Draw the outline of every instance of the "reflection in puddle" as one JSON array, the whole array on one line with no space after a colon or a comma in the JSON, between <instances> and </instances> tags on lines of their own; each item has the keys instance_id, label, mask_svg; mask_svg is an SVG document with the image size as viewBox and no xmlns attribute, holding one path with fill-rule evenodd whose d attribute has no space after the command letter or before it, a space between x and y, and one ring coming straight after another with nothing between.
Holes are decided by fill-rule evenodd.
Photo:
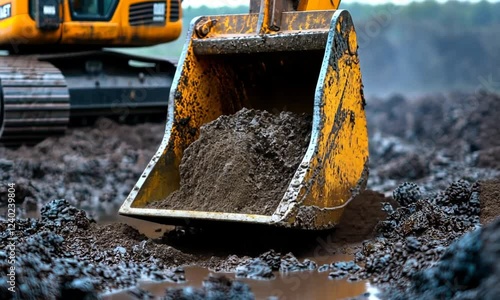
<instances>
[{"instance_id":1,"label":"reflection in puddle","mask_svg":"<svg viewBox=\"0 0 500 300\"><path fill-rule=\"evenodd\" d=\"M275 273L277 278L273 280L262 280L240 279L250 285L252 291L257 299L266 299L271 296L284 300L307 299L341 299L358 296L366 292L370 292L371 296L367 299L374 300L378 299L372 294L376 293L376 289L367 281L349 282L346 280L332 280L328 279L328 272L323 272L311 271L309 272L297 272L286 274ZM209 272L207 269L196 267L188 267L186 270L186 282L181 284L167 282L157 283L149 281L140 283L139 287L150 292L158 297L164 296L166 289L170 287L177 287L190 286L201 287L204 279L208 276ZM103 298L106 300L136 299L124 292L105 295ZM233 274L225 274L230 278L235 278Z\"/></svg>"},{"instance_id":2,"label":"reflection in puddle","mask_svg":"<svg viewBox=\"0 0 500 300\"><path fill-rule=\"evenodd\" d=\"M328 278L329 272L305 271L303 272L294 272L286 274L275 272L276 278L273 280L264 280L238 279L248 284L257 299L266 299L271 296L274 296L281 300L310 299L342 299L359 296L367 292L370 293L369 300L375 300L379 299L374 295L379 291L367 281L348 282L346 279L332 280ZM139 283L140 288L150 292L157 297L161 297L165 295L165 290L170 287L181 287L188 286L201 287L204 279L209 275L210 271L204 268L196 267L186 267L185 272L186 282L181 284L177 283L144 281ZM167 226L127 217L121 216L112 216L108 220L104 219L100 223L122 222L131 225L150 238L160 238L165 232L175 228L172 226ZM316 262L319 266L337 261L348 261L353 259L353 256L348 254L331 254L326 251L320 254L313 251L304 255L300 259L308 258ZM106 300L131 299L135 300L136 298L124 292L106 294L103 298ZM221 273L230 278L234 279L236 275L229 273Z\"/></svg>"}]
</instances>

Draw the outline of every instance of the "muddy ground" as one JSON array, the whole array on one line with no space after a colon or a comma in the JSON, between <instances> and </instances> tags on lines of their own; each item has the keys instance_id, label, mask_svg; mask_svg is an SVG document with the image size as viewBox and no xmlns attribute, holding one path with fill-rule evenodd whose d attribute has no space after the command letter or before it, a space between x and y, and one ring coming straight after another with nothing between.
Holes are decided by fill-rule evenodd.
<instances>
[{"instance_id":1,"label":"muddy ground","mask_svg":"<svg viewBox=\"0 0 500 300\"><path fill-rule=\"evenodd\" d=\"M39 215L41 207L49 201L56 199L64 199L76 207L83 209L97 219L115 215L123 200L131 190L158 147L164 132L164 124L143 124L135 126L120 125L110 120L101 119L92 128L78 128L69 130L66 136L58 138L49 138L33 147L22 147L18 149L8 149L0 146L0 203L5 205L7 201L7 183L16 183L16 201L18 210L18 217L22 218L34 212ZM1 213L0 218L5 217L6 213Z\"/></svg>"},{"instance_id":2,"label":"muddy ground","mask_svg":"<svg viewBox=\"0 0 500 300\"><path fill-rule=\"evenodd\" d=\"M163 124L148 124L130 127L103 120L91 128L71 130L66 137L49 139L33 148L23 148L15 151L0 148L0 166L1 174L0 200L5 206L7 183L16 182L16 199L19 205L16 235L19 299L60 299L85 295L91 300L103 292L135 285L140 278L181 282L185 279L182 266L196 265L208 267L214 271L233 271L239 277L270 278L276 275L272 271L287 272L315 270L334 280L345 278L354 281L368 278L382 289L384 299L428 298L459 299L491 299L493 283L498 282L499 207L500 191L499 176L500 130L496 123L500 97L491 93L435 95L410 100L397 96L386 99L371 99L367 104L370 138L370 165L369 190L352 202L346 211L340 225L332 231L318 233L288 232L250 228L178 228L162 232L162 237L154 239L145 236L129 225L95 222L115 212L155 151L163 134ZM165 299L178 299L182 293L186 299L210 298L216 295L241 295L241 299L252 299L252 292L245 283L212 276L201 289L169 289ZM8 232L5 220L2 224L0 272L8 273ZM341 252L352 255L352 261L332 262L330 257ZM1 299L8 299L8 280L0 280ZM24 218L38 213L37 220ZM133 295L143 295L143 291L134 290Z\"/></svg>"}]
</instances>

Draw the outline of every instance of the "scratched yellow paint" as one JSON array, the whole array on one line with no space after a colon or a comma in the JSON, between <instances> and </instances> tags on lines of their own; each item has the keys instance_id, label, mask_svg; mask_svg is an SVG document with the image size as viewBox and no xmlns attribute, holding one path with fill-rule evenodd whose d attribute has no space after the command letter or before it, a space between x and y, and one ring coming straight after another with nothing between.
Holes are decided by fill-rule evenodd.
<instances>
[{"instance_id":1,"label":"scratched yellow paint","mask_svg":"<svg viewBox=\"0 0 500 300\"><path fill-rule=\"evenodd\" d=\"M295 193L292 183L287 191L291 191L292 198L284 198L280 206L285 202L293 203L286 212L274 212L280 219L278 225L320 229L334 226L341 218L344 205L365 187L368 156L368 141L360 67L357 52L356 36L349 15L343 12L330 11L290 12L283 15L281 29L291 35L309 31L329 33L332 40L326 46L325 53L314 99L304 99L303 103L314 105L313 127L311 142L301 164L307 167L305 172L297 171L291 181L297 188ZM165 198L179 186L179 165L184 151L198 136L200 126L222 115L234 113L243 107L252 107L246 92L251 92L237 76L236 65L244 64L243 60L226 56L223 52L211 55L195 55L192 41L199 39L212 39L216 41L231 37L249 37L260 35L258 14L201 17L191 28L191 37L179 62L181 67L177 70L169 102L168 122L164 141L160 147L160 159L154 165L134 200L132 207L140 207L149 202ZM307 224L301 223L303 208L313 208L313 223ZM196 27L211 24L208 34L202 37L196 34ZM266 56L270 53L251 53L250 49L248 55ZM299 50L307 57L307 46ZM278 103L287 103L286 99L273 99ZM225 220L231 220L232 215L224 215ZM164 217L173 217L168 212L164 212ZM280 52L279 45L273 51ZM267 72L265 63L261 68ZM243 220L240 215L235 221ZM252 222L250 215L247 221Z\"/></svg>"},{"instance_id":2,"label":"scratched yellow paint","mask_svg":"<svg viewBox=\"0 0 500 300\"><path fill-rule=\"evenodd\" d=\"M324 80L317 83L321 90L319 102L316 108L320 114L315 117L318 122L317 132L313 130L313 136L308 151L311 157L306 156L303 162L307 164L308 168L306 174L302 177L297 174L293 180L302 180L302 187L297 196L297 206L299 211L301 206L314 206L328 209L323 211L317 210L315 220L315 226L320 229L330 223L334 224L338 222L343 210L342 206L356 195L357 189L361 190L365 188L368 157L368 136L362 91L361 73L357 53L357 44L354 28L343 23L344 19L341 15L334 27L335 35L341 36L343 40L348 42L343 48L333 49L333 52L342 53L335 68L325 60L323 63L326 70ZM296 222L296 217L293 213L288 215L287 222L292 223Z\"/></svg>"}]
</instances>

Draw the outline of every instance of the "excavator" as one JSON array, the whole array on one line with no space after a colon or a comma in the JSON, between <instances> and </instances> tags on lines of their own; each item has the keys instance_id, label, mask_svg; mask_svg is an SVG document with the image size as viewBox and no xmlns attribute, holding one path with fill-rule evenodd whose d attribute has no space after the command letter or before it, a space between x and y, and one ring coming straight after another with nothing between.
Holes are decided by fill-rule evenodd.
<instances>
[{"instance_id":1,"label":"excavator","mask_svg":"<svg viewBox=\"0 0 500 300\"><path fill-rule=\"evenodd\" d=\"M346 206L366 188L368 172L368 139L362 81L356 33L349 11L339 9L340 0L250 0L249 14L201 16L191 21L183 51L179 59L168 101L167 122L163 139L157 151L119 210L122 215L165 224L196 227L211 224L227 225L246 224L278 228L294 228L302 230L322 230L334 227L339 221ZM291 112L312 114L311 137L306 151L273 213L269 215L214 211L195 211L188 209L166 209L150 208L149 204L164 200L180 187L180 166L184 151L199 137L200 127L224 115L233 114L243 108L273 111L284 107Z\"/></svg>"},{"instance_id":2,"label":"excavator","mask_svg":"<svg viewBox=\"0 0 500 300\"><path fill-rule=\"evenodd\" d=\"M6 51L8 55L0 55L0 144L11 146L23 144L34 144L49 136L62 134L69 125L84 123L101 116L132 120L151 117L160 114L163 120L167 112L166 102L176 69L176 60L164 58L154 58L127 54L106 49L117 47L141 47L170 42L178 38L182 30L182 15L181 0L0 0L0 50Z\"/></svg>"}]
</instances>

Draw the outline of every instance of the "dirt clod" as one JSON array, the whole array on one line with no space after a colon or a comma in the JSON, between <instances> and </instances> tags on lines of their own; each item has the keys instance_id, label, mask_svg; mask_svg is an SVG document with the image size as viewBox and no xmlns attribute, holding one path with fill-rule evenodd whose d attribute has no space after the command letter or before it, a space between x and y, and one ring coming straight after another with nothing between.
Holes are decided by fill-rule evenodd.
<instances>
[{"instance_id":1,"label":"dirt clod","mask_svg":"<svg viewBox=\"0 0 500 300\"><path fill-rule=\"evenodd\" d=\"M395 189L393 193L393 197L401 206L405 206L405 207L421 199L421 193L419 187L414 183L408 182L404 182L404 183Z\"/></svg>"},{"instance_id":2,"label":"dirt clod","mask_svg":"<svg viewBox=\"0 0 500 300\"><path fill-rule=\"evenodd\" d=\"M233 115L223 116L203 126L200 132L200 137L185 150L180 167L181 183L180 189L161 202L152 203L149 207L190 210L226 212L271 215L277 207L283 196L291 179L303 157L310 140L311 118L305 115L298 115L288 112L284 112L274 115L265 111L242 109Z\"/></svg>"},{"instance_id":3,"label":"dirt clod","mask_svg":"<svg viewBox=\"0 0 500 300\"><path fill-rule=\"evenodd\" d=\"M240 277L254 279L274 279L275 277L272 269L266 262L259 258L254 258L256 259L251 259L237 266L235 272L237 277Z\"/></svg>"}]
</instances>

